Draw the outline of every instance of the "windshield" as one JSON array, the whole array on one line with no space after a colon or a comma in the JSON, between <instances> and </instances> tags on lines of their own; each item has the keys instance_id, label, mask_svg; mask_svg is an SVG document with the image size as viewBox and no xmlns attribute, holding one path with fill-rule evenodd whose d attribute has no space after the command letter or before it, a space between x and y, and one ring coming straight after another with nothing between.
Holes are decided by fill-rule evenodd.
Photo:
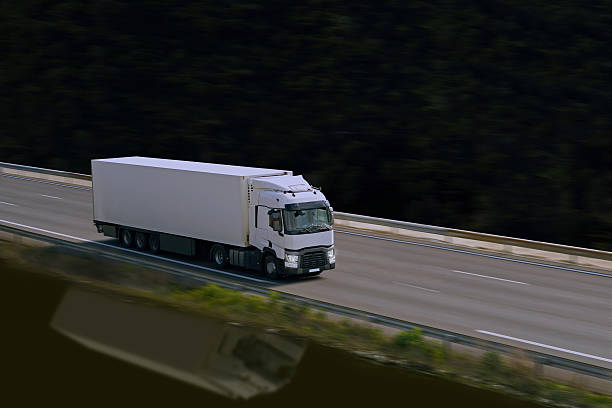
<instances>
[{"instance_id":1,"label":"windshield","mask_svg":"<svg viewBox=\"0 0 612 408\"><path fill-rule=\"evenodd\" d=\"M332 220L331 213L328 208L312 208L314 209L290 210L284 210L285 233L290 235L297 234L301 234L318 232L332 230Z\"/></svg>"}]
</instances>

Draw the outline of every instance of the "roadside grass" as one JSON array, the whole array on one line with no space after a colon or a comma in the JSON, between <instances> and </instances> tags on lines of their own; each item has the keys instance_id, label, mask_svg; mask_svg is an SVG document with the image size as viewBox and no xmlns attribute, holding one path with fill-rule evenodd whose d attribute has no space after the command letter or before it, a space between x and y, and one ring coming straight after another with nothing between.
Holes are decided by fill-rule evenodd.
<instances>
[{"instance_id":1,"label":"roadside grass","mask_svg":"<svg viewBox=\"0 0 612 408\"><path fill-rule=\"evenodd\" d=\"M266 296L240 292L215 285L195 286L186 281L153 269L119 262L89 254L74 254L56 247L30 247L0 240L0 270L6 268L38 273L42 265L45 273L91 288L134 298L139 301L148 301L164 306L245 324L262 326L282 331L354 353L362 357L384 364L392 364L515 396L552 406L607 408L612 407L612 397L589 392L574 385L556 383L539 377L530 362L519 359L508 359L495 353L486 353L480 358L450 350L442 343L425 337L419 329L402 331L394 335L388 335L380 329L356 320L341 319L282 298L277 292L270 291Z\"/></svg>"}]
</instances>

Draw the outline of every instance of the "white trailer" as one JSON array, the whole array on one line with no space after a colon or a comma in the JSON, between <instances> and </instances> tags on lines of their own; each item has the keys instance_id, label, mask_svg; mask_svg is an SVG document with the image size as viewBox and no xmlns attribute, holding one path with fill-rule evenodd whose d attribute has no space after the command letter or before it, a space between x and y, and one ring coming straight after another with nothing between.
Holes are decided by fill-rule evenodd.
<instances>
[{"instance_id":1,"label":"white trailer","mask_svg":"<svg viewBox=\"0 0 612 408\"><path fill-rule=\"evenodd\" d=\"M136 246L139 250L168 251L189 255L208 254L219 267L229 264L258 269L262 264L270 277L286 274L316 273L335 267L331 211L329 204L321 192L313 188L300 176L294 176L291 171L139 157L92 160L92 170L94 222L100 232L119 239L124 246Z\"/></svg>"}]
</instances>

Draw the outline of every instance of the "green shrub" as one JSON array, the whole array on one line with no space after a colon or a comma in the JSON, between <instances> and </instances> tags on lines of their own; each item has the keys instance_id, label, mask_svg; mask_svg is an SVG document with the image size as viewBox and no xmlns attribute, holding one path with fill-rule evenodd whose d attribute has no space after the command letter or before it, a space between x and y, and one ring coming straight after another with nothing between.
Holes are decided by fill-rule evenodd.
<instances>
[{"instance_id":1,"label":"green shrub","mask_svg":"<svg viewBox=\"0 0 612 408\"><path fill-rule=\"evenodd\" d=\"M500 356L496 353L492 352L488 352L482 357L481 362L481 368L486 375L488 373L497 375L501 373L503 368L502 363Z\"/></svg>"},{"instance_id":2,"label":"green shrub","mask_svg":"<svg viewBox=\"0 0 612 408\"><path fill-rule=\"evenodd\" d=\"M402 331L393 338L392 343L396 346L403 349L418 348L423 349L425 343L422 334L422 330L415 328L416 329L406 330Z\"/></svg>"},{"instance_id":3,"label":"green shrub","mask_svg":"<svg viewBox=\"0 0 612 408\"><path fill-rule=\"evenodd\" d=\"M252 313L260 312L266 309L268 305L264 298L257 296L244 296L238 301L242 301L246 307L248 312L254 312Z\"/></svg>"},{"instance_id":4,"label":"green shrub","mask_svg":"<svg viewBox=\"0 0 612 408\"><path fill-rule=\"evenodd\" d=\"M610 407L612 406L612 396L603 395L601 394L599 395L595 394L585 393L582 398L583 402L582 401L582 406L601 408Z\"/></svg>"},{"instance_id":5,"label":"green shrub","mask_svg":"<svg viewBox=\"0 0 612 408\"><path fill-rule=\"evenodd\" d=\"M518 373L520 374L511 377L511 381L510 386L519 391L530 396L534 397L539 395L541 390L541 383L536 379L528 375Z\"/></svg>"},{"instance_id":6,"label":"green shrub","mask_svg":"<svg viewBox=\"0 0 612 408\"><path fill-rule=\"evenodd\" d=\"M280 293L272 291L270 293L269 291L268 297L270 304L275 305L279 303L281 299Z\"/></svg>"},{"instance_id":7,"label":"green shrub","mask_svg":"<svg viewBox=\"0 0 612 408\"><path fill-rule=\"evenodd\" d=\"M365 332L366 337L372 342L375 344L382 344L384 343L386 338L383 332L378 328L367 328Z\"/></svg>"},{"instance_id":8,"label":"green shrub","mask_svg":"<svg viewBox=\"0 0 612 408\"><path fill-rule=\"evenodd\" d=\"M429 344L425 343L424 349L427 356L436 364L440 364L444 362L447 358L448 351L441 345L431 342Z\"/></svg>"}]
</instances>

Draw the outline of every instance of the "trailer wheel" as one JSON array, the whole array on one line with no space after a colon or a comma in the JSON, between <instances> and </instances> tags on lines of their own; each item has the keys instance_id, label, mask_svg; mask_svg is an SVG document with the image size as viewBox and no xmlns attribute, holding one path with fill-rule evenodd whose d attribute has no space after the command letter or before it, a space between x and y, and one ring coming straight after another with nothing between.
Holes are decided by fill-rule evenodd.
<instances>
[{"instance_id":1,"label":"trailer wheel","mask_svg":"<svg viewBox=\"0 0 612 408\"><path fill-rule=\"evenodd\" d=\"M149 248L152 253L158 253L160 249L160 239L158 234L153 233L149 235L148 240L148 244Z\"/></svg>"},{"instance_id":2,"label":"trailer wheel","mask_svg":"<svg viewBox=\"0 0 612 408\"><path fill-rule=\"evenodd\" d=\"M224 246L219 244L216 244L212 246L210 253L210 257L214 264L218 267L224 268L223 267L227 266L228 262L228 257L227 252Z\"/></svg>"},{"instance_id":3,"label":"trailer wheel","mask_svg":"<svg viewBox=\"0 0 612 408\"><path fill-rule=\"evenodd\" d=\"M147 248L147 236L146 234L141 232L137 232L135 235L135 244L137 249L141 251L145 251Z\"/></svg>"},{"instance_id":4,"label":"trailer wheel","mask_svg":"<svg viewBox=\"0 0 612 408\"><path fill-rule=\"evenodd\" d=\"M263 268L264 266L264 272L267 278L275 280L279 278L279 276L277 264L275 257L271 255L267 255L265 258Z\"/></svg>"},{"instance_id":5,"label":"trailer wheel","mask_svg":"<svg viewBox=\"0 0 612 408\"><path fill-rule=\"evenodd\" d=\"M133 241L134 237L132 232L128 229L121 229L120 234L120 241L122 246L128 248L132 246Z\"/></svg>"}]
</instances>

